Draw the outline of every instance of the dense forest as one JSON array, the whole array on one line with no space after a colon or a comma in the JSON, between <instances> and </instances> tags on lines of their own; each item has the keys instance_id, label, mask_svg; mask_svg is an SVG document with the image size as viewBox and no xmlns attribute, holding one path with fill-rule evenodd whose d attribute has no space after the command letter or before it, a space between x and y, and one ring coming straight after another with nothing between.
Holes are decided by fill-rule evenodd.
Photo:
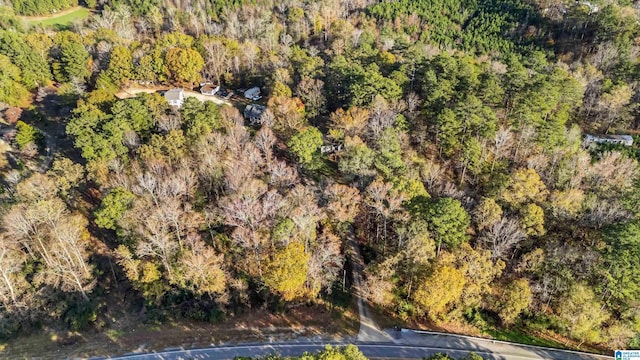
<instances>
[{"instance_id":1,"label":"dense forest","mask_svg":"<svg viewBox=\"0 0 640 360\"><path fill-rule=\"evenodd\" d=\"M160 322L181 318L218 322L258 307L279 313L299 304L327 304L349 285L350 260L346 256L346 239L353 236L364 253L367 297L381 315L414 327L455 325L472 333L498 329L553 336L578 346L584 343L604 349L640 348L640 119L638 111L640 64L640 6L629 0L449 0L391 1L357 0L93 1L79 2L93 11L88 18L65 26L34 25L20 16L48 13L78 4L74 1L0 1L0 274L0 337L13 338L49 326L100 331L108 327L106 297L118 293L134 312ZM209 81L231 90L261 87L265 109L256 123L242 116L248 101L241 94L228 100L205 101L190 95L180 107L170 106L160 92L175 87L192 90ZM630 135L634 144L586 144L585 135Z\"/></svg>"}]
</instances>

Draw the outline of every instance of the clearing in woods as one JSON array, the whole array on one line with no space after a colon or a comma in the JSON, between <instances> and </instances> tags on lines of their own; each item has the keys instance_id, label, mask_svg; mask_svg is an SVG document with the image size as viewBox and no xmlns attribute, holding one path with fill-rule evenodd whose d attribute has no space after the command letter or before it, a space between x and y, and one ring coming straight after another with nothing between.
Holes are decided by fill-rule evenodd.
<instances>
[{"instance_id":1,"label":"clearing in woods","mask_svg":"<svg viewBox=\"0 0 640 360\"><path fill-rule=\"evenodd\" d=\"M89 16L90 10L86 8L80 6L76 6L53 14L40 16L25 16L19 17L27 21L32 25L53 26L66 26L74 22L85 18Z\"/></svg>"}]
</instances>

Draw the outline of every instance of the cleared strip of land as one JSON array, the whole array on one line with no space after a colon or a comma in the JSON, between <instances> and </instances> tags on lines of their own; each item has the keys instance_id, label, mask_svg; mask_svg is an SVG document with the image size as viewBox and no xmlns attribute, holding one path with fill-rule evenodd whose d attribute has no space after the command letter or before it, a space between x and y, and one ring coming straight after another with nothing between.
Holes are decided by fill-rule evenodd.
<instances>
[{"instance_id":1,"label":"cleared strip of land","mask_svg":"<svg viewBox=\"0 0 640 360\"><path fill-rule=\"evenodd\" d=\"M81 6L77 6L55 13L56 14L33 16L21 16L20 18L28 22L32 25L41 25L45 26L60 25L64 26L69 24L77 20L83 19L89 16L90 10Z\"/></svg>"},{"instance_id":2,"label":"cleared strip of land","mask_svg":"<svg viewBox=\"0 0 640 360\"><path fill-rule=\"evenodd\" d=\"M131 87L129 88L123 89L116 94L116 97L120 99L135 97L139 93L154 93L159 91L168 90L168 87L157 87L149 88ZM232 103L228 101L222 99L214 95L204 95L198 92L194 91L184 90L184 97L193 97L201 101L211 101L219 105L232 105Z\"/></svg>"}]
</instances>

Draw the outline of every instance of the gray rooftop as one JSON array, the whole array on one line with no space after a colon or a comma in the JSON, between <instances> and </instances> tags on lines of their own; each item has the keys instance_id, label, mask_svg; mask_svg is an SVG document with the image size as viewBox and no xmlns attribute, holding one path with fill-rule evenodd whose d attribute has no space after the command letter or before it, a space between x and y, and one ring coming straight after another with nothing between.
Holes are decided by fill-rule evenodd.
<instances>
[{"instance_id":1,"label":"gray rooftop","mask_svg":"<svg viewBox=\"0 0 640 360\"><path fill-rule=\"evenodd\" d=\"M259 118L266 109L266 107L261 105L255 104L249 104L244 110L244 114L245 118L250 119Z\"/></svg>"},{"instance_id":2,"label":"gray rooftop","mask_svg":"<svg viewBox=\"0 0 640 360\"><path fill-rule=\"evenodd\" d=\"M164 95L165 99L168 101L176 100L176 101L181 99L182 97L183 89L173 89L166 91Z\"/></svg>"},{"instance_id":3,"label":"gray rooftop","mask_svg":"<svg viewBox=\"0 0 640 360\"><path fill-rule=\"evenodd\" d=\"M596 135L586 134L586 138L589 139L612 139L629 140L633 141L633 137L630 135L612 135L608 134L602 135Z\"/></svg>"}]
</instances>

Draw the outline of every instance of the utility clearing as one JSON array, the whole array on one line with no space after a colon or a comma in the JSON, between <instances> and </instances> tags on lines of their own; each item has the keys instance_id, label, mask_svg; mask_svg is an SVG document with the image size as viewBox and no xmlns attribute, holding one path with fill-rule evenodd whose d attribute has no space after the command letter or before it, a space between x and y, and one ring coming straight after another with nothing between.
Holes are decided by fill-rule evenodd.
<instances>
[{"instance_id":1,"label":"utility clearing","mask_svg":"<svg viewBox=\"0 0 640 360\"><path fill-rule=\"evenodd\" d=\"M54 26L66 26L78 20L81 20L87 18L91 12L89 9L80 6L76 6L50 15L28 16L21 16L20 18L26 21L31 25Z\"/></svg>"}]
</instances>

